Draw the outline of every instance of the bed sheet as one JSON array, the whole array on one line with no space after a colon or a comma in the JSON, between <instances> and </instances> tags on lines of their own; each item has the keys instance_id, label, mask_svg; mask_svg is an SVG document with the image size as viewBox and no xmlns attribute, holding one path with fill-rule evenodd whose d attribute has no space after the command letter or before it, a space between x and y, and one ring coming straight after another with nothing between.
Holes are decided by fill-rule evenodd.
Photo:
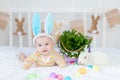
<instances>
[{"instance_id":1,"label":"bed sheet","mask_svg":"<svg viewBox=\"0 0 120 80\"><path fill-rule=\"evenodd\" d=\"M94 50L108 52L112 58L114 63L110 65L94 65L97 66L97 70L87 67L89 66L74 65L70 65L64 68L61 68L56 66L50 67L41 67L37 68L33 67L28 70L25 70L21 68L22 64L23 63L18 60L18 56L17 56L20 51L26 52L30 54L30 53L36 49L32 48L25 48L9 47L0 47L0 65L1 63L0 68L0 80L45 80L47 78L48 78L51 72L56 72L54 73L63 75L63 77L69 76L73 80L119 80L120 78L120 50L115 49L103 48L97 48ZM85 68L87 70L85 74L81 74L77 72L82 68ZM32 75L31 74L37 75L38 76L33 79L29 79L31 78L28 79L28 76ZM51 79L54 80L56 79Z\"/></svg>"}]
</instances>

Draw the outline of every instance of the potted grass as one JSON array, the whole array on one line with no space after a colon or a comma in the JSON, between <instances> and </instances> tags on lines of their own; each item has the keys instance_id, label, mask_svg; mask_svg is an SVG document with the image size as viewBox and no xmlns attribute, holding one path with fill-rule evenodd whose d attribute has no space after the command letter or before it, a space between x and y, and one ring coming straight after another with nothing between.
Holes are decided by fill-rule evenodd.
<instances>
[{"instance_id":1,"label":"potted grass","mask_svg":"<svg viewBox=\"0 0 120 80\"><path fill-rule=\"evenodd\" d=\"M81 52L85 50L85 47L88 47L92 40L93 39L87 38L89 37L82 35L84 34L78 33L77 32L77 31L73 29L72 30L64 31L63 33L59 38L59 47L62 54L63 56L64 54L67 63L73 63L77 61L78 57L79 56Z\"/></svg>"}]
</instances>

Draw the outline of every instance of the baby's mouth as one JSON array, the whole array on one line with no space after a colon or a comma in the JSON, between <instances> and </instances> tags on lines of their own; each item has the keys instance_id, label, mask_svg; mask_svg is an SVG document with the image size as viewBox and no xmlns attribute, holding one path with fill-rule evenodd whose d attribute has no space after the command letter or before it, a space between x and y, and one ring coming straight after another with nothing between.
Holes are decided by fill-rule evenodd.
<instances>
[{"instance_id":1,"label":"baby's mouth","mask_svg":"<svg viewBox=\"0 0 120 80\"><path fill-rule=\"evenodd\" d=\"M43 50L43 52L47 52L47 50Z\"/></svg>"}]
</instances>

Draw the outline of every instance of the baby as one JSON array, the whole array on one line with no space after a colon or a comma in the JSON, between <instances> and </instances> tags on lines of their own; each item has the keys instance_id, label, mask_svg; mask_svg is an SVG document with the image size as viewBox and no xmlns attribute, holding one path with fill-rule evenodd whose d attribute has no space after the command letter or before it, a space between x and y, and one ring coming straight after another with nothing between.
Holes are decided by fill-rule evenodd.
<instances>
[{"instance_id":1,"label":"baby","mask_svg":"<svg viewBox=\"0 0 120 80\"><path fill-rule=\"evenodd\" d=\"M38 27L40 26L36 26L36 22L33 21L33 24L35 24L35 26L33 25L33 32L35 36L33 40L33 42L36 48L36 51L31 55L29 57L26 57L26 56L22 55L23 57L22 60L25 59L24 61L23 67L24 69L29 69L33 64L39 67L40 66L44 67L44 66L53 66L57 64L58 66L63 67L66 66L66 63L63 57L65 58L54 50L54 40L53 37L50 35L51 31L53 30L51 29L51 31L49 29L51 28L51 26L44 26L47 27L45 31L45 33L40 33L40 31L37 30L37 32L39 32L39 33L35 33L36 32L36 29L38 29L40 30ZM37 20L39 20L38 18L39 18L38 14L35 14L34 17L35 18L34 20L37 18ZM47 20L46 21L50 18L51 18L51 15L49 13L47 17ZM49 27L49 29L47 29ZM37 28L34 28L37 27ZM37 15L37 16L36 15ZM50 21L50 20L49 20ZM38 23L37 23L38 24ZM47 24L48 24L48 23ZM49 32L50 31L50 32ZM25 58L26 58L26 59Z\"/></svg>"}]
</instances>

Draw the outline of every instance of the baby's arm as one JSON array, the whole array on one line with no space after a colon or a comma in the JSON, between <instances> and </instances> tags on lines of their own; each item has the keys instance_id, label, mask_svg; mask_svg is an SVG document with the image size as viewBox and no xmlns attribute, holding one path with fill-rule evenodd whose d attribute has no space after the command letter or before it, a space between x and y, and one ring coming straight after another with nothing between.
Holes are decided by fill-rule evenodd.
<instances>
[{"instance_id":1,"label":"baby's arm","mask_svg":"<svg viewBox=\"0 0 120 80\"><path fill-rule=\"evenodd\" d=\"M28 69L32 66L31 65L35 63L35 59L36 57L35 56L37 55L33 54L27 58L24 63L23 66L24 69Z\"/></svg>"},{"instance_id":2,"label":"baby's arm","mask_svg":"<svg viewBox=\"0 0 120 80\"><path fill-rule=\"evenodd\" d=\"M55 51L52 53L56 56L54 56L55 62L56 62L58 66L63 67L67 66L66 62L65 61L64 57Z\"/></svg>"},{"instance_id":3,"label":"baby's arm","mask_svg":"<svg viewBox=\"0 0 120 80\"><path fill-rule=\"evenodd\" d=\"M25 69L29 69L31 67L32 63L32 60L29 56L25 61L23 65L24 70Z\"/></svg>"}]
</instances>

